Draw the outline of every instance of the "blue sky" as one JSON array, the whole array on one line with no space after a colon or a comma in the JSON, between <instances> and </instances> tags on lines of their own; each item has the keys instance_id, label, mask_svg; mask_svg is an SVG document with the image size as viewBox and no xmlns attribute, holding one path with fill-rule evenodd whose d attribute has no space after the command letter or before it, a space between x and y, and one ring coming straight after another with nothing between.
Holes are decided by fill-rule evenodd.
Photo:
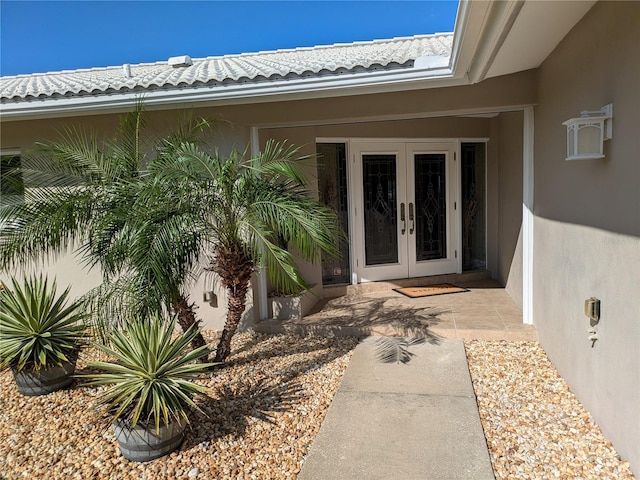
<instances>
[{"instance_id":1,"label":"blue sky","mask_svg":"<svg viewBox=\"0 0 640 480\"><path fill-rule=\"evenodd\" d=\"M454 0L426 1L192 1L22 1L0 0L0 75L11 75L136 63L163 61L172 56L187 54L194 58L227 54L367 40L439 32L453 31L458 2Z\"/></svg>"}]
</instances>

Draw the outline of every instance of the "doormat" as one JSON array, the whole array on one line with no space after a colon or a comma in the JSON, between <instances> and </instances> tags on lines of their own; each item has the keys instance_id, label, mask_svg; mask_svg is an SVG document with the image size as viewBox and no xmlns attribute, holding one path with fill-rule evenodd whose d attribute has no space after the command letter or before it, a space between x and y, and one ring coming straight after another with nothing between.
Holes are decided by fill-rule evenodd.
<instances>
[{"instance_id":1,"label":"doormat","mask_svg":"<svg viewBox=\"0 0 640 480\"><path fill-rule=\"evenodd\" d=\"M456 286L448 283L438 284L426 286L399 288L393 290L411 298L416 298L439 295L464 292L470 291L468 289Z\"/></svg>"}]
</instances>

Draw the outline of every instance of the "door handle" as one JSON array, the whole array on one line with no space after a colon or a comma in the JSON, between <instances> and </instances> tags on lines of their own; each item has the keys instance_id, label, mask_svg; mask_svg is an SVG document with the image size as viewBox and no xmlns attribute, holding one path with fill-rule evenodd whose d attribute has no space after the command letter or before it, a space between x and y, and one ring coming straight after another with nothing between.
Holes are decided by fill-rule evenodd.
<instances>
[{"instance_id":1,"label":"door handle","mask_svg":"<svg viewBox=\"0 0 640 480\"><path fill-rule=\"evenodd\" d=\"M415 225L414 218L414 207L413 203L409 203L409 219L411 222L411 227L409 231L409 234L413 234Z\"/></svg>"},{"instance_id":2,"label":"door handle","mask_svg":"<svg viewBox=\"0 0 640 480\"><path fill-rule=\"evenodd\" d=\"M400 218L403 223L401 234L404 235L406 230L405 210L405 204L403 203L401 203L400 212Z\"/></svg>"}]
</instances>

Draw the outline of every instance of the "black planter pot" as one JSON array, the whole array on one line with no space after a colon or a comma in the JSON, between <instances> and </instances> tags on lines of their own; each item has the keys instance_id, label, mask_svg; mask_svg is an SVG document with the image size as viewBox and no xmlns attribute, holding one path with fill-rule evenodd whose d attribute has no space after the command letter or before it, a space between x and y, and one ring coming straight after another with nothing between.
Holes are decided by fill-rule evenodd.
<instances>
[{"instance_id":1,"label":"black planter pot","mask_svg":"<svg viewBox=\"0 0 640 480\"><path fill-rule=\"evenodd\" d=\"M154 424L138 423L135 427L131 428L129 421L119 419L114 422L114 433L119 444L122 455L127 459L138 462L144 462L152 460L168 454L175 450L180 446L184 439L184 432L186 425L173 421L166 425L161 425L157 433Z\"/></svg>"},{"instance_id":2,"label":"black planter pot","mask_svg":"<svg viewBox=\"0 0 640 480\"><path fill-rule=\"evenodd\" d=\"M45 395L70 386L73 380L72 376L75 370L76 358L70 360L72 361L64 362L61 366L55 365L42 368L38 370L28 367L26 367L19 371L12 367L11 369L19 392L23 395L28 396L34 396Z\"/></svg>"}]
</instances>

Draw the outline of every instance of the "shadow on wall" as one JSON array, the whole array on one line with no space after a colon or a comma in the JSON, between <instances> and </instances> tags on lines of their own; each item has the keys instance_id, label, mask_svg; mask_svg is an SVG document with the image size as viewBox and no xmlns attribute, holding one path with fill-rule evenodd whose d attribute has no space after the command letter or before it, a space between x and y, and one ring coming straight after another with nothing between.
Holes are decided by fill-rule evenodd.
<instances>
[{"instance_id":1,"label":"shadow on wall","mask_svg":"<svg viewBox=\"0 0 640 480\"><path fill-rule=\"evenodd\" d=\"M505 285L505 289L514 301L522 308L523 306L523 268L522 245L522 228L521 226L518 236L509 270L508 269Z\"/></svg>"}]
</instances>

